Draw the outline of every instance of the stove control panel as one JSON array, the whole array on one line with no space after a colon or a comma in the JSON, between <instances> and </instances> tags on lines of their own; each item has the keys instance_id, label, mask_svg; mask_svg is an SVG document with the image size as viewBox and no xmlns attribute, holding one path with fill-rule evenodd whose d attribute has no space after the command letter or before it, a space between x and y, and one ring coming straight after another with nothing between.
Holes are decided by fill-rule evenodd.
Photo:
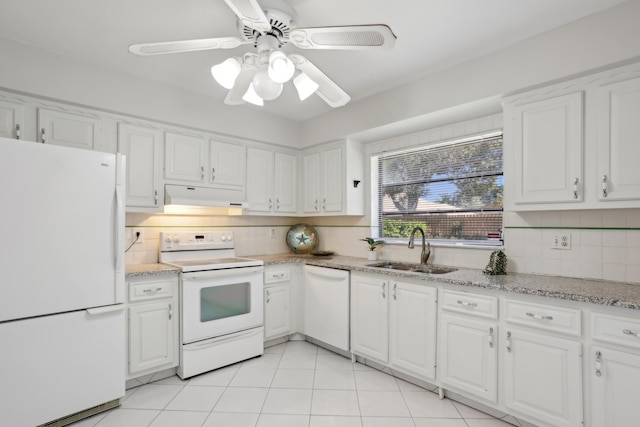
<instances>
[{"instance_id":1,"label":"stove control panel","mask_svg":"<svg viewBox=\"0 0 640 427\"><path fill-rule=\"evenodd\" d=\"M169 231L165 232L160 232L160 252L192 250L221 249L234 249L234 240L232 231Z\"/></svg>"}]
</instances>

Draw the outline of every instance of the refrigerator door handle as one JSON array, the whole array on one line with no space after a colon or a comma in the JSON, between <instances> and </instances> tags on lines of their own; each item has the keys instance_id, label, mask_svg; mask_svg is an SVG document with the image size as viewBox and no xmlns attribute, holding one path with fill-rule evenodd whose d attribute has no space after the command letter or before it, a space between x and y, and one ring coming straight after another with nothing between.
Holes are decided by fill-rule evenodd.
<instances>
[{"instance_id":1,"label":"refrigerator door handle","mask_svg":"<svg viewBox=\"0 0 640 427\"><path fill-rule=\"evenodd\" d=\"M116 172L115 199L116 209L114 229L115 237L115 269L117 273L123 270L124 242L125 208L123 198L124 200L124 179L123 175L125 170L125 157L118 153L116 160L117 161Z\"/></svg>"},{"instance_id":2,"label":"refrigerator door handle","mask_svg":"<svg viewBox=\"0 0 640 427\"><path fill-rule=\"evenodd\" d=\"M116 304L114 305L106 306L91 308L86 309L86 312L91 315L100 315L115 312L121 311L125 309L125 305L123 304Z\"/></svg>"}]
</instances>

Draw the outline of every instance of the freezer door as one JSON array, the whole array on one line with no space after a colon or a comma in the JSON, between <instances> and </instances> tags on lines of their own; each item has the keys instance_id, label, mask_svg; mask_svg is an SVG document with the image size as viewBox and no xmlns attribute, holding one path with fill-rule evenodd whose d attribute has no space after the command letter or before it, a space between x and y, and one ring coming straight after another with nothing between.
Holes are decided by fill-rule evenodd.
<instances>
[{"instance_id":1,"label":"freezer door","mask_svg":"<svg viewBox=\"0 0 640 427\"><path fill-rule=\"evenodd\" d=\"M0 198L2 205L0 224L0 271L3 277L0 283L0 321L107 305L122 302L124 277L122 269L115 268L122 263L122 230L123 208L116 187L118 157L113 154L0 138Z\"/></svg>"},{"instance_id":2,"label":"freezer door","mask_svg":"<svg viewBox=\"0 0 640 427\"><path fill-rule=\"evenodd\" d=\"M16 427L33 427L123 397L125 393L125 326L124 305L117 305L92 312L85 310L64 314L0 323L0 340L2 347L0 354L0 377L3 385L0 389L0 425Z\"/></svg>"}]
</instances>

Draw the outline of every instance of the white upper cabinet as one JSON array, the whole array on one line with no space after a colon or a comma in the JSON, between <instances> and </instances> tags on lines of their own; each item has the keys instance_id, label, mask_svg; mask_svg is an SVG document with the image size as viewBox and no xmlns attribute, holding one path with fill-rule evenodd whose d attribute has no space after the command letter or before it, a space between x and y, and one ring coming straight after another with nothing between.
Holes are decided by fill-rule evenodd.
<instances>
[{"instance_id":1,"label":"white upper cabinet","mask_svg":"<svg viewBox=\"0 0 640 427\"><path fill-rule=\"evenodd\" d=\"M640 208L640 174L637 167L637 160L640 156L640 145L637 141L640 129L640 63L623 67L511 96L504 99L504 143L505 209L517 211L567 209Z\"/></svg>"},{"instance_id":2,"label":"white upper cabinet","mask_svg":"<svg viewBox=\"0 0 640 427\"><path fill-rule=\"evenodd\" d=\"M305 151L302 157L302 180L304 184L301 190L302 210L305 215L364 215L364 187L362 183L364 170L364 156L361 144L351 141L345 141L338 143L333 143Z\"/></svg>"},{"instance_id":3,"label":"white upper cabinet","mask_svg":"<svg viewBox=\"0 0 640 427\"><path fill-rule=\"evenodd\" d=\"M165 166L164 177L169 180L173 180L194 183L205 183L207 174L206 167L206 155L208 142L204 137L167 132L165 139Z\"/></svg>"},{"instance_id":4,"label":"white upper cabinet","mask_svg":"<svg viewBox=\"0 0 640 427\"><path fill-rule=\"evenodd\" d=\"M297 200L296 196L297 188L297 164L298 160L297 156L276 152L274 155L274 184L275 212L297 213Z\"/></svg>"},{"instance_id":5,"label":"white upper cabinet","mask_svg":"<svg viewBox=\"0 0 640 427\"><path fill-rule=\"evenodd\" d=\"M581 186L583 179L582 165L583 161L583 92L575 92L536 101L520 104L514 107L509 119L513 121L509 141L513 146L515 158L518 163L514 165L517 172L511 177L515 188L514 196L516 203L551 203L580 201L583 197Z\"/></svg>"},{"instance_id":6,"label":"white upper cabinet","mask_svg":"<svg viewBox=\"0 0 640 427\"><path fill-rule=\"evenodd\" d=\"M214 186L233 187L244 187L245 183L246 167L246 146L216 141L211 141L209 147L209 172L208 182Z\"/></svg>"},{"instance_id":7,"label":"white upper cabinet","mask_svg":"<svg viewBox=\"0 0 640 427\"><path fill-rule=\"evenodd\" d=\"M248 208L247 212L257 212L267 214L295 214L297 209L296 198L297 156L290 154L249 147L247 151L247 179L246 183Z\"/></svg>"},{"instance_id":8,"label":"white upper cabinet","mask_svg":"<svg viewBox=\"0 0 640 427\"><path fill-rule=\"evenodd\" d=\"M99 150L103 149L101 137L102 133L102 125L100 117L91 113L61 111L44 108L38 108L38 142L77 148Z\"/></svg>"},{"instance_id":9,"label":"white upper cabinet","mask_svg":"<svg viewBox=\"0 0 640 427\"><path fill-rule=\"evenodd\" d=\"M638 168L638 160L640 156L640 76L636 76L616 82L599 87L598 155L598 167L599 189L597 193L599 201L640 200L640 172Z\"/></svg>"},{"instance_id":10,"label":"white upper cabinet","mask_svg":"<svg viewBox=\"0 0 640 427\"><path fill-rule=\"evenodd\" d=\"M126 205L128 211L162 211L163 207L162 157L162 142L163 134L161 130L148 127L129 124L118 123L118 151L126 156L127 178L126 188L127 192Z\"/></svg>"},{"instance_id":11,"label":"white upper cabinet","mask_svg":"<svg viewBox=\"0 0 640 427\"><path fill-rule=\"evenodd\" d=\"M24 108L21 104L10 102L0 100L0 137L19 139L21 139L24 131Z\"/></svg>"}]
</instances>

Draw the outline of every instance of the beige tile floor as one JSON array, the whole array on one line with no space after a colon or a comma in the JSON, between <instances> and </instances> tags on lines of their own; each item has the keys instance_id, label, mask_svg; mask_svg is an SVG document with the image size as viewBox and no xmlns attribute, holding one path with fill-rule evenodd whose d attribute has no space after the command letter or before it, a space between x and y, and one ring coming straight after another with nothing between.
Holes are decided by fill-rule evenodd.
<instances>
[{"instance_id":1,"label":"beige tile floor","mask_svg":"<svg viewBox=\"0 0 640 427\"><path fill-rule=\"evenodd\" d=\"M449 399L440 400L436 394L361 364L352 364L350 360L304 341L291 341L267 349L262 357L249 360L183 381L176 377L128 390L124 401L120 407L103 414L72 424L73 427L309 427L507 427L512 425Z\"/></svg>"}]
</instances>

